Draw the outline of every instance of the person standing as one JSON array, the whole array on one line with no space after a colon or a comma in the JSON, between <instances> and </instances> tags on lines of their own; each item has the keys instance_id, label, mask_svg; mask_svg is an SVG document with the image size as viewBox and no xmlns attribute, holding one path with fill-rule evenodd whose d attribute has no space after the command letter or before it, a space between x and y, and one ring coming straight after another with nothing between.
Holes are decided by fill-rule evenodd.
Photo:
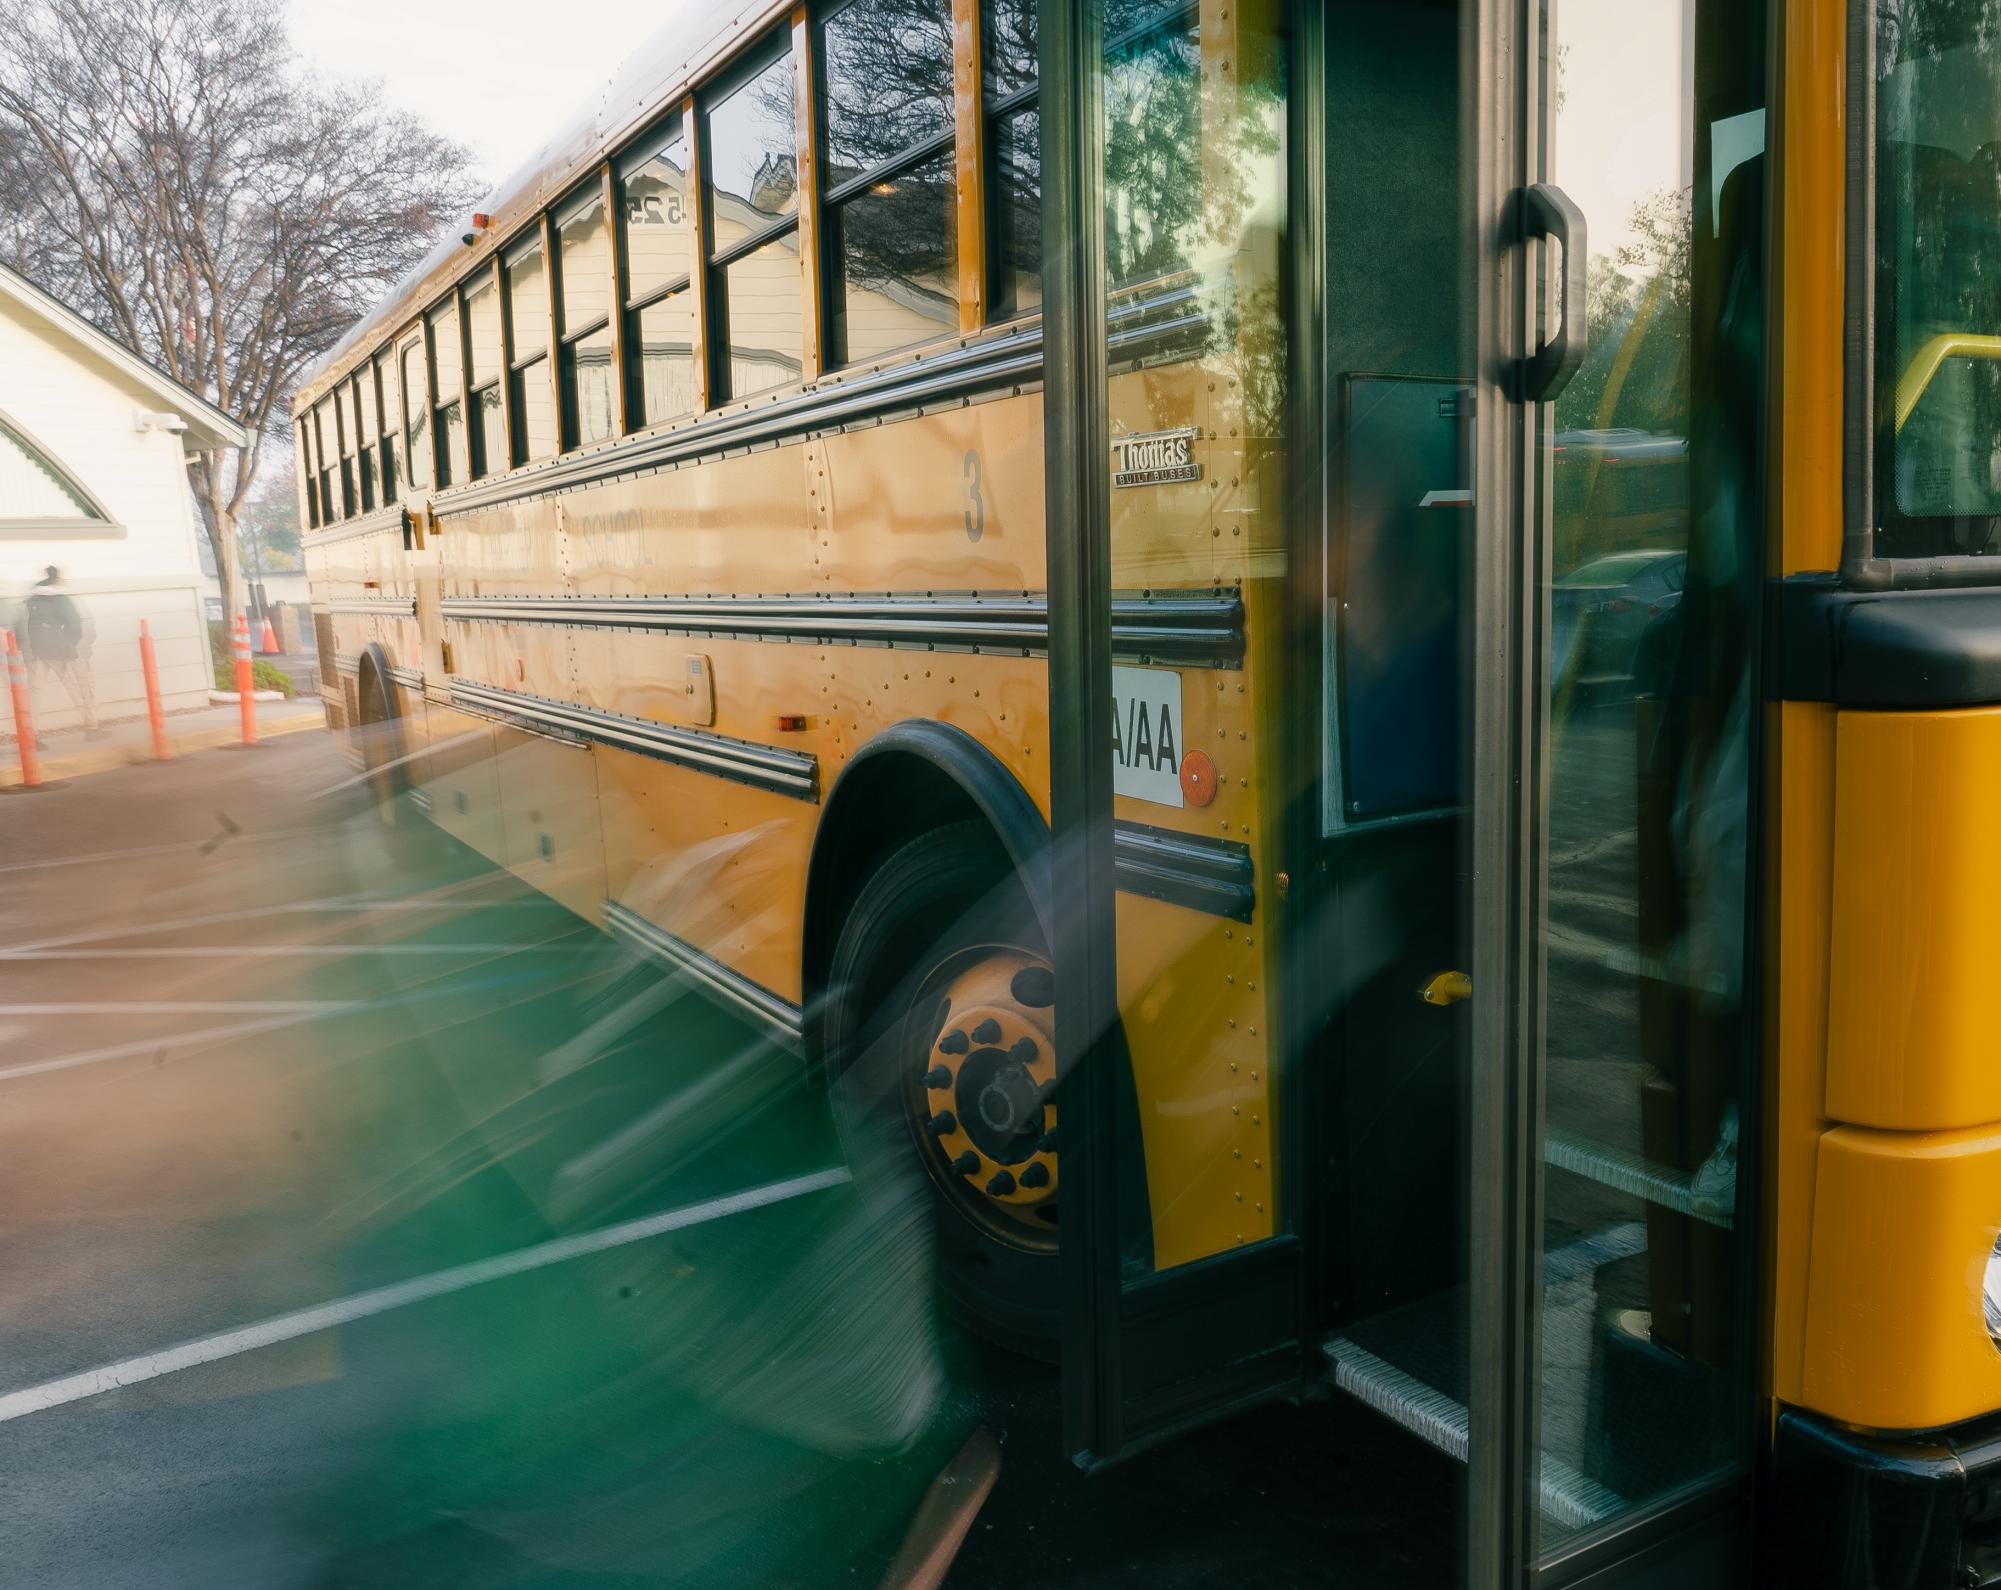
<instances>
[{"instance_id":1,"label":"person standing","mask_svg":"<svg viewBox=\"0 0 2001 1590\"><path fill-rule=\"evenodd\" d=\"M31 689L40 696L42 678L48 674L58 681L83 720L86 735L95 738L106 733L97 722L90 640L83 615L62 582L59 569L51 564L26 598L22 637L30 672Z\"/></svg>"}]
</instances>

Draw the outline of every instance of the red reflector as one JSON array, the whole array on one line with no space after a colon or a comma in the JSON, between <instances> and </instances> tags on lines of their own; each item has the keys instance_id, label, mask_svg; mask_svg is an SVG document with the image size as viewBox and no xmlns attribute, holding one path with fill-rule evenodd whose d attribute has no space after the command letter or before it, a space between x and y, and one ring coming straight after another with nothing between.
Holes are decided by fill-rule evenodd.
<instances>
[{"instance_id":1,"label":"red reflector","mask_svg":"<svg viewBox=\"0 0 2001 1590\"><path fill-rule=\"evenodd\" d=\"M1217 773L1212 759L1204 752L1198 749L1187 752L1180 765L1179 778L1185 801L1192 807L1206 807L1214 800L1217 788Z\"/></svg>"},{"instance_id":2,"label":"red reflector","mask_svg":"<svg viewBox=\"0 0 2001 1590\"><path fill-rule=\"evenodd\" d=\"M807 728L807 717L802 714L781 714L776 717L775 725L778 732L800 732Z\"/></svg>"}]
</instances>

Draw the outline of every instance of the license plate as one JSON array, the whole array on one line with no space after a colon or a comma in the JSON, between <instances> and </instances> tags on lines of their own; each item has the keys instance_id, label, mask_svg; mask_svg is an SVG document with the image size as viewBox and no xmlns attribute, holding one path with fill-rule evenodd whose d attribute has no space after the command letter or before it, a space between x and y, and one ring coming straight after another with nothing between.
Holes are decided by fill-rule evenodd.
<instances>
[{"instance_id":1,"label":"license plate","mask_svg":"<svg viewBox=\"0 0 2001 1590\"><path fill-rule=\"evenodd\" d=\"M1114 793L1179 809L1185 805L1179 770L1183 750L1181 673L1172 670L1118 666L1112 668L1113 709Z\"/></svg>"}]
</instances>

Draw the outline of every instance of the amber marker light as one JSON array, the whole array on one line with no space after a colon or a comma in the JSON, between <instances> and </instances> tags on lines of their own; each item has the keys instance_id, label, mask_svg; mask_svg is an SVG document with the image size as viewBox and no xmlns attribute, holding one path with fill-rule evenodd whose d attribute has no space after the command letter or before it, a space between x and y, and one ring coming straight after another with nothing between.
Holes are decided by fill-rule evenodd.
<instances>
[{"instance_id":1,"label":"amber marker light","mask_svg":"<svg viewBox=\"0 0 2001 1590\"><path fill-rule=\"evenodd\" d=\"M1205 807L1211 804L1216 794L1217 776L1213 761L1206 752L1195 748L1184 756L1180 765L1179 778L1185 801L1192 807Z\"/></svg>"},{"instance_id":2,"label":"amber marker light","mask_svg":"<svg viewBox=\"0 0 2001 1590\"><path fill-rule=\"evenodd\" d=\"M805 714L779 714L774 721L778 732L802 732L808 727L808 720Z\"/></svg>"}]
</instances>

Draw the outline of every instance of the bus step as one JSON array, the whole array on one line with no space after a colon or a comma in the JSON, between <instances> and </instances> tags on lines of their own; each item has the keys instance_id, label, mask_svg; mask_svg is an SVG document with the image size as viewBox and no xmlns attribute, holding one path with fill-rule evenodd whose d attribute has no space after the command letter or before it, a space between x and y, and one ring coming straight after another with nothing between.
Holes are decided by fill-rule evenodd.
<instances>
[{"instance_id":1,"label":"bus step","mask_svg":"<svg viewBox=\"0 0 2001 1590\"><path fill-rule=\"evenodd\" d=\"M1548 1165L1726 1230L1733 1225L1732 1211L1696 1201L1692 1176L1625 1152L1558 1131L1547 1131L1545 1138L1545 1159Z\"/></svg>"},{"instance_id":2,"label":"bus step","mask_svg":"<svg viewBox=\"0 0 2001 1590\"><path fill-rule=\"evenodd\" d=\"M1465 1405L1352 1342L1336 1336L1323 1346L1336 1386L1461 1463L1468 1459L1469 1416ZM1628 1510L1626 1499L1561 1460L1544 1453L1539 1466L1540 1507L1544 1514L1566 1530L1579 1531L1600 1525Z\"/></svg>"}]
</instances>

